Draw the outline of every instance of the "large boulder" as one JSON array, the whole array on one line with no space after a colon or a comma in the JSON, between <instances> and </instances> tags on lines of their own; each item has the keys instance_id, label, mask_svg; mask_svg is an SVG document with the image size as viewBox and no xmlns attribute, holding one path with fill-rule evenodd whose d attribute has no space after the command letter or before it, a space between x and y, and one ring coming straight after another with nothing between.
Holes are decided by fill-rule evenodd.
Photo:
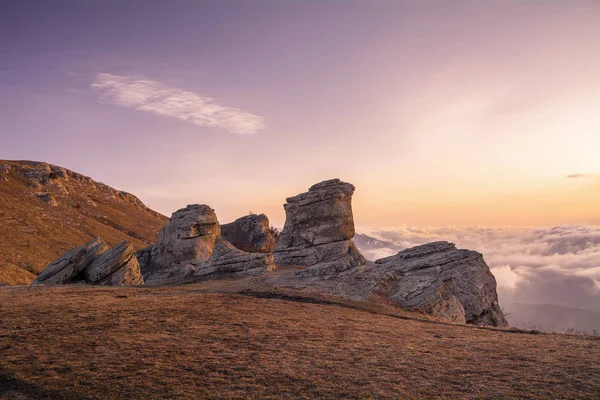
<instances>
[{"instance_id":1,"label":"large boulder","mask_svg":"<svg viewBox=\"0 0 600 400\"><path fill-rule=\"evenodd\" d=\"M228 224L221 225L221 236L237 248L243 251L253 253L272 253L275 247L277 240L270 226L268 217L263 214L252 214L239 218Z\"/></svg>"},{"instance_id":2,"label":"large boulder","mask_svg":"<svg viewBox=\"0 0 600 400\"><path fill-rule=\"evenodd\" d=\"M220 236L220 226L213 209L206 205L193 204L181 209L173 213L168 223L159 233L158 241L152 247L139 252L141 269L147 282L159 283L167 279L186 274L190 271L186 266L191 263L201 263L207 261L210 257L217 241Z\"/></svg>"},{"instance_id":3,"label":"large boulder","mask_svg":"<svg viewBox=\"0 0 600 400\"><path fill-rule=\"evenodd\" d=\"M83 245L70 250L49 264L34 281L31 285L49 285L66 284L70 283L88 267L97 257L109 248L101 238L96 238Z\"/></svg>"},{"instance_id":4,"label":"large boulder","mask_svg":"<svg viewBox=\"0 0 600 400\"><path fill-rule=\"evenodd\" d=\"M360 253L352 240L355 230L351 204L352 195L355 189L353 185L343 182L338 179L333 179L313 185L307 192L288 198L284 208L286 212L286 221L275 249L274 255L276 263L310 267L305 271L300 273L305 275L320 276L335 275L347 271L354 271L365 265L366 260Z\"/></svg>"},{"instance_id":5,"label":"large boulder","mask_svg":"<svg viewBox=\"0 0 600 400\"><path fill-rule=\"evenodd\" d=\"M140 270L139 264L134 254L134 249L131 243L127 241L124 241L106 251L96 258L84 271L87 283L98 285L111 286L118 286L140 284L144 283Z\"/></svg>"},{"instance_id":6,"label":"large boulder","mask_svg":"<svg viewBox=\"0 0 600 400\"><path fill-rule=\"evenodd\" d=\"M463 249L457 249L454 244L446 242L435 242L404 250L393 256L377 260L375 268L368 272L366 281L373 283L373 291L384 295L401 307L418 309L451 321L480 325L507 326L506 321L498 303L495 279L480 253Z\"/></svg>"}]
</instances>

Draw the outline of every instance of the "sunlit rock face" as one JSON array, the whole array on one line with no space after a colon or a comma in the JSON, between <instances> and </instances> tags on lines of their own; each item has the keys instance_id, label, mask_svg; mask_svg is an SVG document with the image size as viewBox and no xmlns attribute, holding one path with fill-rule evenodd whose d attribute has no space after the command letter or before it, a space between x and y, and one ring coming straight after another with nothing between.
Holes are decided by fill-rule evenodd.
<instances>
[{"instance_id":1,"label":"sunlit rock face","mask_svg":"<svg viewBox=\"0 0 600 400\"><path fill-rule=\"evenodd\" d=\"M352 241L355 231L351 202L355 187L336 178L313 185L307 192L288 198L284 208L286 212L286 221L274 253L276 263L311 267L300 274L323 276L354 270L365 264L365 260Z\"/></svg>"},{"instance_id":2,"label":"sunlit rock face","mask_svg":"<svg viewBox=\"0 0 600 400\"><path fill-rule=\"evenodd\" d=\"M165 280L189 273L186 269L186 265L193 262L202 263L209 259L220 235L220 226L214 211L210 206L194 204L178 210L173 213L168 223L159 233L158 241L152 246L137 253L141 266L143 275L148 283L159 283Z\"/></svg>"},{"instance_id":3,"label":"sunlit rock face","mask_svg":"<svg viewBox=\"0 0 600 400\"><path fill-rule=\"evenodd\" d=\"M84 272L93 261L109 248L101 238L95 238L85 244L70 250L50 263L38 276L31 285L50 285L69 284L79 275Z\"/></svg>"},{"instance_id":4,"label":"sunlit rock face","mask_svg":"<svg viewBox=\"0 0 600 400\"><path fill-rule=\"evenodd\" d=\"M457 249L454 244L446 242L433 242L401 251L396 255L378 260L368 279L374 282L379 292L386 293L390 300L403 307L420 309L428 313L453 321L478 325L507 326L506 321L498 303L495 279L480 253L463 249Z\"/></svg>"},{"instance_id":5,"label":"sunlit rock face","mask_svg":"<svg viewBox=\"0 0 600 400\"><path fill-rule=\"evenodd\" d=\"M91 241L69 251L49 264L31 285L53 285L79 283L84 284L107 286L116 286L135 285L144 283L132 244L128 241L124 241L109 249L103 240L98 237Z\"/></svg>"},{"instance_id":6,"label":"sunlit rock face","mask_svg":"<svg viewBox=\"0 0 600 400\"><path fill-rule=\"evenodd\" d=\"M140 266L134 253L134 249L131 243L127 241L124 241L104 252L95 259L84 272L86 283L105 286L118 286L142 284L144 283L140 270Z\"/></svg>"},{"instance_id":7,"label":"sunlit rock face","mask_svg":"<svg viewBox=\"0 0 600 400\"><path fill-rule=\"evenodd\" d=\"M160 231L158 241L153 252L153 261L158 264L168 266L194 261L203 262L209 258L220 234L220 226L213 209L206 205L199 205L195 204L179 210L174 213L166 226Z\"/></svg>"},{"instance_id":8,"label":"sunlit rock face","mask_svg":"<svg viewBox=\"0 0 600 400\"><path fill-rule=\"evenodd\" d=\"M214 210L206 205L190 205L175 212L168 223L159 233L159 239L156 244L137 253L141 266L142 272L147 283L156 284L191 282L198 280L220 277L254 274L275 269L272 254L263 252L250 253L239 249L221 237L221 228ZM251 223L247 232L236 231L238 241L247 241L248 246L254 246L258 249L262 246L258 233L263 229L254 229L257 224ZM245 235L250 231L255 232L256 236Z\"/></svg>"}]
</instances>

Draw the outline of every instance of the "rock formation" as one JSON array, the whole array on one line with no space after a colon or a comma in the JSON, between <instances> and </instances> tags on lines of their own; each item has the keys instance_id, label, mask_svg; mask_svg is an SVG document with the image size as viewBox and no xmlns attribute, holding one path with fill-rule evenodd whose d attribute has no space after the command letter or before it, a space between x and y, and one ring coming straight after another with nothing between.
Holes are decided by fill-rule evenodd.
<instances>
[{"instance_id":1,"label":"rock formation","mask_svg":"<svg viewBox=\"0 0 600 400\"><path fill-rule=\"evenodd\" d=\"M133 247L130 242L124 241L109 249L102 239L96 238L89 242L69 251L51 263L37 278L31 285L52 285L76 283L82 283L107 286L117 286L143 284L143 280Z\"/></svg>"},{"instance_id":2,"label":"rock formation","mask_svg":"<svg viewBox=\"0 0 600 400\"><path fill-rule=\"evenodd\" d=\"M286 212L286 221L274 253L276 263L310 267L301 274L313 276L324 276L333 275L348 271L354 271L365 265L365 260L356 247L352 239L355 233L351 202L354 186L336 179L332 179L313 185L307 192L288 198L284 208Z\"/></svg>"},{"instance_id":3,"label":"rock formation","mask_svg":"<svg viewBox=\"0 0 600 400\"><path fill-rule=\"evenodd\" d=\"M369 274L369 281L375 282L374 289L380 293L384 293L399 306L407 308L415 308L448 320L479 325L506 326L506 321L499 307L496 289L496 282L481 254L471 250L457 249L454 244L446 242L435 242L404 250L393 256L375 261L376 266Z\"/></svg>"},{"instance_id":4,"label":"rock formation","mask_svg":"<svg viewBox=\"0 0 600 400\"><path fill-rule=\"evenodd\" d=\"M481 254L474 251L457 249L453 243L435 242L404 250L395 255L368 264L358 250L353 240L355 233L351 204L354 186L334 178L314 185L306 192L287 199L285 225L276 244L266 215L248 215L221 227L213 209L206 205L190 205L173 213L167 224L161 229L156 244L134 253L131 243L124 241L110 249L98 238L66 253L53 262L39 275L33 284L60 284L81 282L95 285L164 284L179 284L211 279L258 275L277 269L276 264L303 268L290 268L282 273L247 281L261 285L290 288L357 300L380 299L408 309L415 309L451 321L481 325L505 326L506 322L498 303L495 280ZM48 172L45 168L41 173L33 174L31 179L43 180ZM65 173L72 179L77 179L76 175ZM63 172L52 170L57 175Z\"/></svg>"},{"instance_id":5,"label":"rock formation","mask_svg":"<svg viewBox=\"0 0 600 400\"><path fill-rule=\"evenodd\" d=\"M31 285L49 285L66 284L70 283L88 267L97 257L108 249L108 247L101 238L96 238L83 245L70 250L49 264L38 276Z\"/></svg>"},{"instance_id":6,"label":"rock formation","mask_svg":"<svg viewBox=\"0 0 600 400\"><path fill-rule=\"evenodd\" d=\"M106 251L96 258L84 271L87 283L109 286L116 286L142 284L143 280L140 270L139 264L135 256L133 247L130 242L124 241Z\"/></svg>"},{"instance_id":7,"label":"rock formation","mask_svg":"<svg viewBox=\"0 0 600 400\"><path fill-rule=\"evenodd\" d=\"M255 253L272 253L277 242L277 239L270 228L269 220L267 216L263 214L251 214L237 219L232 223L221 225L221 236L237 248L246 252Z\"/></svg>"},{"instance_id":8,"label":"rock formation","mask_svg":"<svg viewBox=\"0 0 600 400\"><path fill-rule=\"evenodd\" d=\"M141 267L142 273L147 283L158 284L170 282L199 280L227 273L234 274L256 273L274 269L273 258L272 254L260 253L249 253L238 249L227 241L221 238L221 228L213 209L206 205L190 205L175 212L168 223L159 233L159 239L156 244L137 253Z\"/></svg>"},{"instance_id":9,"label":"rock formation","mask_svg":"<svg viewBox=\"0 0 600 400\"><path fill-rule=\"evenodd\" d=\"M183 274L184 267L192 262L201 263L209 259L220 235L220 226L213 209L206 205L194 204L178 210L174 212L166 226L160 231L157 243L150 247L139 252L141 266L143 274L147 282L158 282L189 273L189 269Z\"/></svg>"}]
</instances>

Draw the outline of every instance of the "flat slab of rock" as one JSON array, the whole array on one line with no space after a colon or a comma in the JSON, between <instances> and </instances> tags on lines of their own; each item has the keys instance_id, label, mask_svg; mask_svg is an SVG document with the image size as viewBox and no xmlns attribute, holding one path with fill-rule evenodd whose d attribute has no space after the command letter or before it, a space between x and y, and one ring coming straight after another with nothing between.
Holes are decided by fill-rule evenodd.
<instances>
[{"instance_id":1,"label":"flat slab of rock","mask_svg":"<svg viewBox=\"0 0 600 400\"><path fill-rule=\"evenodd\" d=\"M102 286L117 286L140 285L144 284L144 280L140 270L139 264L135 256L132 256L127 262L118 269L98 282L93 283Z\"/></svg>"},{"instance_id":2,"label":"flat slab of rock","mask_svg":"<svg viewBox=\"0 0 600 400\"><path fill-rule=\"evenodd\" d=\"M263 273L276 269L274 261L273 255L268 253L251 253L242 251L235 247L228 241L222 239L217 242L211 257L207 262L195 266L194 276L199 277L207 277L213 275L239 276Z\"/></svg>"},{"instance_id":3,"label":"flat slab of rock","mask_svg":"<svg viewBox=\"0 0 600 400\"><path fill-rule=\"evenodd\" d=\"M375 267L368 277L379 289L384 291L390 299L400 306L408 308L416 308L452 321L482 325L506 326L506 322L498 303L495 279L480 253L473 251L456 248L454 244L446 242L435 242L400 251L397 255L378 260Z\"/></svg>"},{"instance_id":4,"label":"flat slab of rock","mask_svg":"<svg viewBox=\"0 0 600 400\"><path fill-rule=\"evenodd\" d=\"M272 253L277 242L277 238L273 235L268 218L265 214L251 214L240 218L228 224L221 225L221 236L242 251L254 253L258 252L263 253Z\"/></svg>"},{"instance_id":5,"label":"flat slab of rock","mask_svg":"<svg viewBox=\"0 0 600 400\"><path fill-rule=\"evenodd\" d=\"M71 281L85 270L97 257L109 248L101 238L94 238L93 240L81 246L75 248L69 251L49 264L34 281L31 285L54 285L71 283Z\"/></svg>"},{"instance_id":6,"label":"flat slab of rock","mask_svg":"<svg viewBox=\"0 0 600 400\"><path fill-rule=\"evenodd\" d=\"M122 241L121 243L107 250L96 258L85 270L86 281L90 283L95 284L105 279L118 270L124 267L129 263L133 263L137 266L138 274L139 272L139 265L137 260L131 261L135 258L134 253L134 249L131 243L127 241Z\"/></svg>"}]
</instances>

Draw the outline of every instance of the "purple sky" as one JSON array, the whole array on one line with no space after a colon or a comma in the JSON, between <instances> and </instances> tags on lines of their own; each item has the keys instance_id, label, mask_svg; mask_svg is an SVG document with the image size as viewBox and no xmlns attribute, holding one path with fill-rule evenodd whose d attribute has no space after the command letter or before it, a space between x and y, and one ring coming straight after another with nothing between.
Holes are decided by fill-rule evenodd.
<instances>
[{"instance_id":1,"label":"purple sky","mask_svg":"<svg viewBox=\"0 0 600 400\"><path fill-rule=\"evenodd\" d=\"M40 160L62 165L139 196L146 204L166 214L190 203L206 203L215 208L222 223L251 211L267 213L275 224L283 225L283 200L320 180L336 177L356 184L355 211L358 225L387 226L400 224L449 225L547 225L563 223L600 223L597 204L600 199L600 1L252 1L49 1L5 0L0 3L0 158Z\"/></svg>"}]
</instances>

